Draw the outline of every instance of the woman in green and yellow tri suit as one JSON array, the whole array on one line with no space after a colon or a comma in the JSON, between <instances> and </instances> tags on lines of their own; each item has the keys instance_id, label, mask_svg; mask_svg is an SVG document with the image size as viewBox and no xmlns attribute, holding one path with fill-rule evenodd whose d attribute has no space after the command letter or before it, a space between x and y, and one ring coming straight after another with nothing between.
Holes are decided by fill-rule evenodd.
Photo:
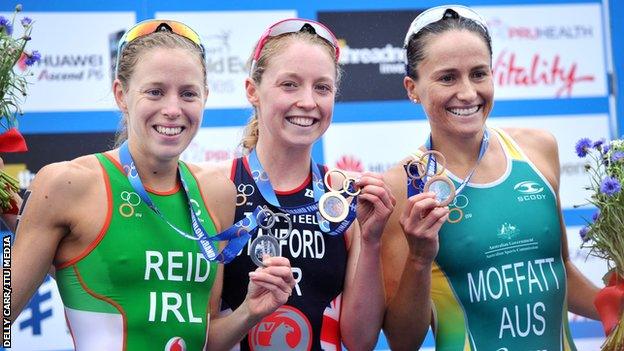
<instances>
[{"instance_id":1,"label":"woman in green and yellow tri suit","mask_svg":"<svg viewBox=\"0 0 624 351\"><path fill-rule=\"evenodd\" d=\"M461 6L440 6L425 11L412 22L405 40L407 74L404 85L411 100L423 106L431 128L430 139L416 153L416 157L429 149L440 152L446 157L446 174L458 192L449 206L442 206L435 193L419 190L420 180L408 185L405 165L409 159L388 171L385 177L397 199L397 207L386 228L382 250L388 307L383 329L393 350L410 350L419 348L431 324L435 335L436 350L575 350L568 328L568 305L572 312L596 319L598 315L592 303L597 290L570 262L559 202L559 163L556 142L552 135L539 130L523 128L498 129L488 128L485 123L493 104L492 53L490 36L485 21L472 9Z\"/></svg>"}]
</instances>

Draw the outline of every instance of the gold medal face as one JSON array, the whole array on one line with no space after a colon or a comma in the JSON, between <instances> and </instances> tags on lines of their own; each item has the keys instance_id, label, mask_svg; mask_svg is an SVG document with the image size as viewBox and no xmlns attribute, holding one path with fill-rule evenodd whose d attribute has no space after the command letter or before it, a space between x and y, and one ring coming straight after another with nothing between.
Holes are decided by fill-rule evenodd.
<instances>
[{"instance_id":1,"label":"gold medal face","mask_svg":"<svg viewBox=\"0 0 624 351\"><path fill-rule=\"evenodd\" d=\"M343 221L347 217L349 209L349 205L345 198L338 192L328 192L321 197L319 201L319 211L324 218L329 221L335 223Z\"/></svg>"},{"instance_id":2,"label":"gold medal face","mask_svg":"<svg viewBox=\"0 0 624 351\"><path fill-rule=\"evenodd\" d=\"M446 206L452 202L455 196L455 187L451 180L444 176L435 176L428 180L424 187L424 192L433 192L436 194L436 198L439 202L439 206Z\"/></svg>"}]
</instances>

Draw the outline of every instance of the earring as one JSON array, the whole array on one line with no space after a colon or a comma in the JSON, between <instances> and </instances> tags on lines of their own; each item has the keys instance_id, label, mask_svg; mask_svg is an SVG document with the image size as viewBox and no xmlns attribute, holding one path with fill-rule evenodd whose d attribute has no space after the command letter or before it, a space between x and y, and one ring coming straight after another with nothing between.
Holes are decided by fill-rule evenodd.
<instances>
[{"instance_id":1,"label":"earring","mask_svg":"<svg viewBox=\"0 0 624 351\"><path fill-rule=\"evenodd\" d=\"M417 98L414 98L412 101L417 104L421 103L419 102L421 101Z\"/></svg>"}]
</instances>

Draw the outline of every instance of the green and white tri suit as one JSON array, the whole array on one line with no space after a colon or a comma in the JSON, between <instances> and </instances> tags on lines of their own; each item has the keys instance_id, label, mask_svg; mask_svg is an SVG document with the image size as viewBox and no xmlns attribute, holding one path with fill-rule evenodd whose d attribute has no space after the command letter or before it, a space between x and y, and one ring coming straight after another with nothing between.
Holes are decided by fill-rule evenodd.
<instances>
[{"instance_id":1,"label":"green and white tri suit","mask_svg":"<svg viewBox=\"0 0 624 351\"><path fill-rule=\"evenodd\" d=\"M108 202L106 222L95 241L79 256L58 266L56 276L76 350L168 350L172 349L201 350L206 342L209 319L209 300L218 265L205 260L196 241L181 236L147 206L134 191L117 161L111 159L109 155L96 154L104 172ZM170 222L187 233L192 233L188 204L183 188L179 188L170 194L149 194L150 198ZM181 173L189 186L189 195L193 207L209 235L216 234L216 228L204 203L196 180L185 164L180 162Z\"/></svg>"}]
</instances>

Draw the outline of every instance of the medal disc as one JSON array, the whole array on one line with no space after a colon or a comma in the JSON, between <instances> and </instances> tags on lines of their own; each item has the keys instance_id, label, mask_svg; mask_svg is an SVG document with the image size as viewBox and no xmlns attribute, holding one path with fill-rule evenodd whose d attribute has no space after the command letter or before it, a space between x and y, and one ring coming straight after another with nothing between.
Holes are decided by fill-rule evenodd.
<instances>
[{"instance_id":1,"label":"medal disc","mask_svg":"<svg viewBox=\"0 0 624 351\"><path fill-rule=\"evenodd\" d=\"M455 188L451 180L446 177L442 176L436 176L428 180L424 188L424 192L428 192L430 191L436 193L436 199L440 202L439 206L446 206L452 202L455 196Z\"/></svg>"},{"instance_id":2,"label":"medal disc","mask_svg":"<svg viewBox=\"0 0 624 351\"><path fill-rule=\"evenodd\" d=\"M345 198L341 194L337 192L328 192L321 197L319 201L319 211L324 218L329 221L335 223L340 222L346 218L348 214L349 209L349 205Z\"/></svg>"},{"instance_id":3,"label":"medal disc","mask_svg":"<svg viewBox=\"0 0 624 351\"><path fill-rule=\"evenodd\" d=\"M272 257L281 256L281 251L279 243L277 239L270 235L262 235L253 240L250 246L250 255L252 260L259 268L264 266L262 262L264 254Z\"/></svg>"}]
</instances>

